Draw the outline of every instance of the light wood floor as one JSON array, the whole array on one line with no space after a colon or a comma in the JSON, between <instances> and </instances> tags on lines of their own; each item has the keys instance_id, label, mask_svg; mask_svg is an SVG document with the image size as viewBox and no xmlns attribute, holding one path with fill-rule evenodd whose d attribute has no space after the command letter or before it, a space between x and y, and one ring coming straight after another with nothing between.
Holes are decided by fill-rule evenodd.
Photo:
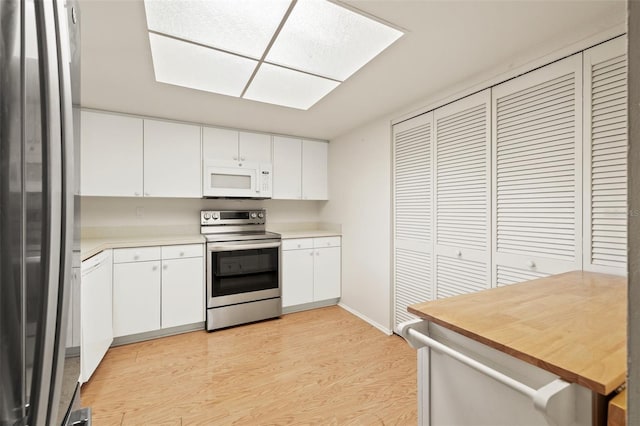
<instances>
[{"instance_id":1,"label":"light wood floor","mask_svg":"<svg viewBox=\"0 0 640 426\"><path fill-rule=\"evenodd\" d=\"M92 406L94 425L261 425L310 424L335 425L416 425L416 353L398 336L387 336L339 307L334 306L306 312L284 315L281 319L252 324L209 333L200 331L110 349L90 381L81 388L82 406Z\"/></svg>"}]
</instances>

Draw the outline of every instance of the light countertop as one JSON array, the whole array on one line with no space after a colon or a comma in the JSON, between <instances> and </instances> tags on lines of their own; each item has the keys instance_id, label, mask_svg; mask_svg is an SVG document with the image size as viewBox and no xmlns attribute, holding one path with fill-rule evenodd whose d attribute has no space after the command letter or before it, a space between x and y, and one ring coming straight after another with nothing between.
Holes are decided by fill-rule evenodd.
<instances>
[{"instance_id":1,"label":"light countertop","mask_svg":"<svg viewBox=\"0 0 640 426\"><path fill-rule=\"evenodd\" d=\"M341 236L341 232L337 231L323 230L306 230L286 231L279 230L281 231L274 231L281 235L282 239L290 239L307 238L324 237Z\"/></svg>"},{"instance_id":2,"label":"light countertop","mask_svg":"<svg viewBox=\"0 0 640 426\"><path fill-rule=\"evenodd\" d=\"M81 259L84 260L107 249L168 245L195 244L205 243L205 238L199 233L199 228L167 227L137 227L139 228L123 229L124 228L112 229L102 228L98 231L91 230L86 232L83 229L81 241Z\"/></svg>"},{"instance_id":3,"label":"light countertop","mask_svg":"<svg viewBox=\"0 0 640 426\"><path fill-rule=\"evenodd\" d=\"M626 374L627 322L627 277L579 271L575 271L512 285L409 306L409 312L553 373L569 382L578 384L603 395L608 395L624 383Z\"/></svg>"},{"instance_id":4,"label":"light countertop","mask_svg":"<svg viewBox=\"0 0 640 426\"><path fill-rule=\"evenodd\" d=\"M168 245L205 243L205 238L201 235L199 226L192 227L186 226L144 226L146 227L96 228L82 229L81 248L81 259L85 260L107 249ZM307 238L341 236L340 230L316 229L281 226L275 225L272 230L268 225L268 230L280 234L283 239Z\"/></svg>"}]
</instances>

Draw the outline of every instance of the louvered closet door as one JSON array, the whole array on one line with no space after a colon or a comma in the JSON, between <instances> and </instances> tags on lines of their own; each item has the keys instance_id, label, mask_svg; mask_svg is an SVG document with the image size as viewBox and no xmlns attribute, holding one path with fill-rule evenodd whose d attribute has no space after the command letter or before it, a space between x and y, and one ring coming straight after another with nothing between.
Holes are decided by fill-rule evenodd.
<instances>
[{"instance_id":1,"label":"louvered closet door","mask_svg":"<svg viewBox=\"0 0 640 426\"><path fill-rule=\"evenodd\" d=\"M627 154L628 150L627 129L627 66L625 38L621 37L584 52L584 95L585 103L584 126L584 234L583 258L585 270L618 274L626 274L627 268Z\"/></svg>"},{"instance_id":2,"label":"louvered closet door","mask_svg":"<svg viewBox=\"0 0 640 426\"><path fill-rule=\"evenodd\" d=\"M393 126L394 152L394 310L394 329L401 322L414 318L407 310L408 305L433 299L432 292L432 161L433 113L428 113Z\"/></svg>"},{"instance_id":3,"label":"louvered closet door","mask_svg":"<svg viewBox=\"0 0 640 426\"><path fill-rule=\"evenodd\" d=\"M435 232L435 297L440 298L482 290L490 287L490 104L490 89L437 109L434 114L435 140L434 166Z\"/></svg>"},{"instance_id":4,"label":"louvered closet door","mask_svg":"<svg viewBox=\"0 0 640 426\"><path fill-rule=\"evenodd\" d=\"M578 54L492 88L493 167L494 171L493 220L495 224L493 242L494 284L505 284L528 280L535 276L559 273L582 268L582 199L581 195L582 119L582 72L581 55Z\"/></svg>"}]
</instances>

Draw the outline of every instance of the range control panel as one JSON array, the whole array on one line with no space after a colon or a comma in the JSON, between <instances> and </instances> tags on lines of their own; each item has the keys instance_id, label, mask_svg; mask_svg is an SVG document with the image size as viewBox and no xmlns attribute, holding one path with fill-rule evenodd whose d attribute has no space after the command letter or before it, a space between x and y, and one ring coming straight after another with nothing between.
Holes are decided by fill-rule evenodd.
<instances>
[{"instance_id":1,"label":"range control panel","mask_svg":"<svg viewBox=\"0 0 640 426\"><path fill-rule=\"evenodd\" d=\"M266 210L261 209L259 210L250 210L218 211L205 210L201 211L201 225L205 226L210 225L230 225L253 224L264 224L266 221Z\"/></svg>"}]
</instances>

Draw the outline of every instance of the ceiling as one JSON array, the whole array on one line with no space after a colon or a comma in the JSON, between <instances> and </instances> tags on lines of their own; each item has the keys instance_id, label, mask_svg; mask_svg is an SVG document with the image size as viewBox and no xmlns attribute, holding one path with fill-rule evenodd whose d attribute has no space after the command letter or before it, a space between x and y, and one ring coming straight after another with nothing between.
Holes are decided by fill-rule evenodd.
<instances>
[{"instance_id":1,"label":"ceiling","mask_svg":"<svg viewBox=\"0 0 640 426\"><path fill-rule=\"evenodd\" d=\"M405 29L408 33L307 111L299 110L159 83L155 81L142 0L81 0L81 105L85 107L230 127L330 140L372 120L427 101L448 88L458 87L494 70L507 70L624 23L627 3L623 0L557 0L465 1L349 0L344 3Z\"/></svg>"}]
</instances>

